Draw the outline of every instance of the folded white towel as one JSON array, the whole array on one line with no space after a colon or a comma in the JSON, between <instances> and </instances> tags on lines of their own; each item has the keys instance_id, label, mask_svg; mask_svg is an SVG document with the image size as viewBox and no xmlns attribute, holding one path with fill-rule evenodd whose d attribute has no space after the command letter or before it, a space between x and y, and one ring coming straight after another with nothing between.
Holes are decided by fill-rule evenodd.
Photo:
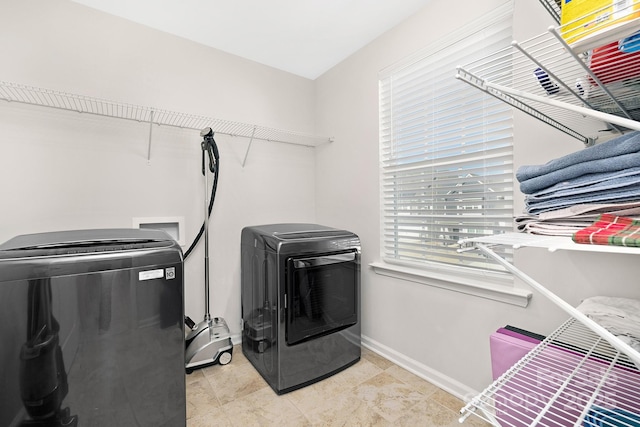
<instances>
[{"instance_id":1,"label":"folded white towel","mask_svg":"<svg viewBox=\"0 0 640 427\"><path fill-rule=\"evenodd\" d=\"M596 296L585 299L577 308L580 311L637 351L640 352L640 300L616 297Z\"/></svg>"}]
</instances>

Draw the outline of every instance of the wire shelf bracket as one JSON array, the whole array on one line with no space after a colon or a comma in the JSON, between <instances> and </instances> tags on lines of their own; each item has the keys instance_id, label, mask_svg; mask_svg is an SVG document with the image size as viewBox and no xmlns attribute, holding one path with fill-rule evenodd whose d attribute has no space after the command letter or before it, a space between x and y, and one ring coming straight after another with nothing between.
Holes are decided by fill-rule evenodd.
<instances>
[{"instance_id":1,"label":"wire shelf bracket","mask_svg":"<svg viewBox=\"0 0 640 427\"><path fill-rule=\"evenodd\" d=\"M490 95L535 118L583 142L587 146L593 145L595 140L585 136L575 130L552 118L548 115L534 108L530 105L515 98L503 90L504 86L501 86L489 83L485 80L476 76L459 65L457 69L456 78L465 82Z\"/></svg>"}]
</instances>

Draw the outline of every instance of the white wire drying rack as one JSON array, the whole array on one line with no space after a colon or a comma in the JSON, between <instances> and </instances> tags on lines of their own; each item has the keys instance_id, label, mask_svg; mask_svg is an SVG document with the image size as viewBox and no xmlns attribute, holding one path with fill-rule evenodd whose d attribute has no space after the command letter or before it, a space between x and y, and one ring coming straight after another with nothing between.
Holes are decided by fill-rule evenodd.
<instances>
[{"instance_id":1,"label":"white wire drying rack","mask_svg":"<svg viewBox=\"0 0 640 427\"><path fill-rule=\"evenodd\" d=\"M256 139L313 147L326 143L331 142L331 138L318 136L300 132L284 130L184 113L158 109L63 92L8 82L0 81L0 99L5 101L22 103L121 119L131 120L150 124L149 137L149 155L151 146L152 130L152 125L158 125L197 130L201 130L206 127L211 127L215 133L249 138L250 140L243 162L244 166L252 141Z\"/></svg>"},{"instance_id":2,"label":"white wire drying rack","mask_svg":"<svg viewBox=\"0 0 640 427\"><path fill-rule=\"evenodd\" d=\"M602 41L604 45L596 49L587 50L583 47L567 44L570 23L560 27L552 26L546 32L523 42L514 41L510 47L490 54L484 58L458 68L456 77L532 116L582 141L585 145L591 145L606 132L621 133L627 130L630 122L617 123L617 117L636 121L640 120L640 53L622 56L617 43ZM559 9L554 0L541 0L555 19L558 19ZM640 29L640 20L636 20L626 27L629 34ZM625 0L628 10L640 5L640 0ZM590 114L588 110L611 114L607 117Z\"/></svg>"},{"instance_id":3,"label":"white wire drying rack","mask_svg":"<svg viewBox=\"0 0 640 427\"><path fill-rule=\"evenodd\" d=\"M507 233L498 235L460 240L461 250L478 250L496 261L569 314L570 319L490 386L463 408L461 422L472 413L497 426L517 426L542 425L557 426L579 426L595 405L607 403L607 407L626 408L640 414L640 353L565 301L494 252L491 248L497 245L507 245L515 249L526 247L546 248L551 251L569 250L640 254L638 248L577 244L567 237L541 236L519 233ZM553 377L553 383L540 386L541 376L546 372ZM583 387L586 379L594 384ZM619 381L621 377L628 378L622 385ZM619 400L611 401L612 396Z\"/></svg>"}]
</instances>

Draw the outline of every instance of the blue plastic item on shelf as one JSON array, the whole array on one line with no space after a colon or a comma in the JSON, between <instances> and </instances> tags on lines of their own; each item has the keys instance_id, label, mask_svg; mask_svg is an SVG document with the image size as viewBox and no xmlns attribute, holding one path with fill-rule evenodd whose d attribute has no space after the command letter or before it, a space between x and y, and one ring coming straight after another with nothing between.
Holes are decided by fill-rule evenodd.
<instances>
[{"instance_id":1,"label":"blue plastic item on shelf","mask_svg":"<svg viewBox=\"0 0 640 427\"><path fill-rule=\"evenodd\" d=\"M630 36L623 39L619 41L618 45L618 49L623 52L628 53L640 52L640 32L636 32Z\"/></svg>"}]
</instances>

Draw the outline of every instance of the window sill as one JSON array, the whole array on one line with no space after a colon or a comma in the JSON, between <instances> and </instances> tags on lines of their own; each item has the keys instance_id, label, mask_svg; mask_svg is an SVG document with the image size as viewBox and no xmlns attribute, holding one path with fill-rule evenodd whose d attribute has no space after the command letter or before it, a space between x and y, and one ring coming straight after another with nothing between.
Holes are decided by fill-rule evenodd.
<instances>
[{"instance_id":1,"label":"window sill","mask_svg":"<svg viewBox=\"0 0 640 427\"><path fill-rule=\"evenodd\" d=\"M483 282L479 280L471 278L463 277L458 278L448 274L441 274L431 271L425 271L420 269L380 262L376 262L369 264L376 274L409 281L476 296L522 307L527 307L532 295L532 292L522 289Z\"/></svg>"}]
</instances>

